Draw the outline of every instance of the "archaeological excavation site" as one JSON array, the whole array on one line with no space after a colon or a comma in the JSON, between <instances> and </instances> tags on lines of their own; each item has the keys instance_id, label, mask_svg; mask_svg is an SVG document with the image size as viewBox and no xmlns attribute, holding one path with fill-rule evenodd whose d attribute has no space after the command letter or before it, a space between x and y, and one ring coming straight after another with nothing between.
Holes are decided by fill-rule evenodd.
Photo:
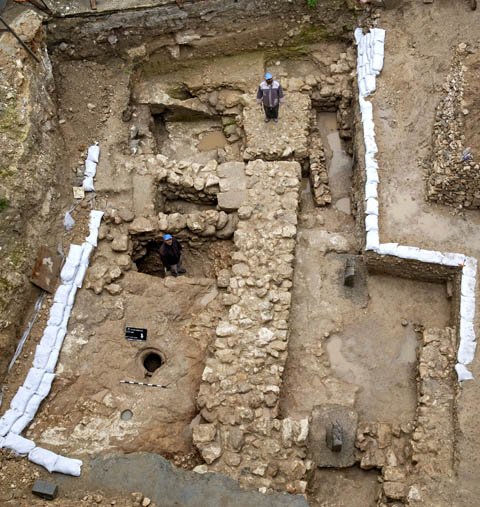
<instances>
[{"instance_id":1,"label":"archaeological excavation site","mask_svg":"<svg viewBox=\"0 0 480 507\"><path fill-rule=\"evenodd\" d=\"M478 507L480 503L480 360L475 348L478 329L477 270L480 247L480 15L472 0L0 0L0 505L10 506L305 507Z\"/></svg>"}]
</instances>

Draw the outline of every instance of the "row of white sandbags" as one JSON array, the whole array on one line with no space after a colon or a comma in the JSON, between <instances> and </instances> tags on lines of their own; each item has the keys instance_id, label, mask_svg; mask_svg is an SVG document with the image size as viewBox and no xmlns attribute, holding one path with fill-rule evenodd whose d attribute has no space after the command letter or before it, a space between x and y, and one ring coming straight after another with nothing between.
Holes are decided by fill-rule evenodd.
<instances>
[{"instance_id":1,"label":"row of white sandbags","mask_svg":"<svg viewBox=\"0 0 480 507\"><path fill-rule=\"evenodd\" d=\"M0 420L0 447L10 448L19 454L33 456L32 461L43 465L50 471L59 471L73 475L80 475L81 461L62 457L40 448L36 448L33 442L18 436L31 421L34 417L42 401L48 394L55 376L54 372L62 344L67 331L67 326L77 289L81 287L88 266L91 253L97 244L98 232L103 212L94 210L90 212L89 235L81 246L72 244L60 275L62 282L55 294L46 328L39 344L36 349L33 365L28 374L24 383L13 398L9 409Z\"/></svg>"},{"instance_id":2,"label":"row of white sandbags","mask_svg":"<svg viewBox=\"0 0 480 507\"><path fill-rule=\"evenodd\" d=\"M475 312L475 292L477 265L476 259L457 253L444 253L437 251L431 251L414 247L398 245L398 243L380 243L379 234L379 219L378 190L379 179L378 170L378 164L374 157L378 150L375 140L375 127L373 119L373 104L364 98L375 90L375 80L373 87L369 87L365 81L365 75L377 76L383 65L385 30L375 29L365 36L360 28L355 31L355 37L358 47L357 67L359 90L359 103L361 112L364 136L366 176L365 193L366 204L365 208L366 244L366 250L372 250L382 255L389 255L418 261L462 268L460 312L460 342L458 352L458 362L455 368L460 381L473 378L465 365L469 364L474 358L476 347L474 327L473 321ZM378 66L373 64L374 55L381 55L381 66L377 57Z\"/></svg>"},{"instance_id":3,"label":"row of white sandbags","mask_svg":"<svg viewBox=\"0 0 480 507\"><path fill-rule=\"evenodd\" d=\"M376 77L383 68L384 54L385 30L377 28L372 29L370 32L364 35L361 28L357 28L354 35L358 46L357 69L357 76L360 95L364 97L372 93L376 90Z\"/></svg>"},{"instance_id":4,"label":"row of white sandbags","mask_svg":"<svg viewBox=\"0 0 480 507\"><path fill-rule=\"evenodd\" d=\"M100 149L97 143L88 148L87 158L85 162L85 168L83 184L83 189L86 191L94 191L94 179L96 172L97 165L99 161Z\"/></svg>"}]
</instances>

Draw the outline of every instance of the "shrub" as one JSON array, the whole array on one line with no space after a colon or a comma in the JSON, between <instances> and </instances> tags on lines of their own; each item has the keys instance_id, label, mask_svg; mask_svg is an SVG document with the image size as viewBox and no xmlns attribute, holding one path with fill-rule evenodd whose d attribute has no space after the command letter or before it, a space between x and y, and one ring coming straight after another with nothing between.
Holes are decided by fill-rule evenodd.
<instances>
[{"instance_id":1,"label":"shrub","mask_svg":"<svg viewBox=\"0 0 480 507\"><path fill-rule=\"evenodd\" d=\"M312 8L317 6L318 0L307 0L307 5L308 7L312 7Z\"/></svg>"}]
</instances>

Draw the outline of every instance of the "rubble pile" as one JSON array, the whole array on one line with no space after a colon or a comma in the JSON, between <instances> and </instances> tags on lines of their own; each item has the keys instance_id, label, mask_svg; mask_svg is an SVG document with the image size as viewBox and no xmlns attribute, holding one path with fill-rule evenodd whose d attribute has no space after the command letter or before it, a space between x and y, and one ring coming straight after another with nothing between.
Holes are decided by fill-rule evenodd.
<instances>
[{"instance_id":1,"label":"rubble pile","mask_svg":"<svg viewBox=\"0 0 480 507\"><path fill-rule=\"evenodd\" d=\"M313 200L317 206L323 206L332 202L331 193L328 184L328 175L325 154L322 139L317 129L313 128L311 133L308 154L310 167L309 176Z\"/></svg>"},{"instance_id":2,"label":"rubble pile","mask_svg":"<svg viewBox=\"0 0 480 507\"><path fill-rule=\"evenodd\" d=\"M450 72L443 87L446 93L437 107L433 132L433 151L430 163L426 165L427 172L426 179L426 199L458 208L467 208L472 209L480 207L480 165L466 152L465 139L465 127L464 116L470 112L462 107L465 83L465 74L467 69L462 63L466 48L466 44L459 44L456 50Z\"/></svg>"},{"instance_id":3,"label":"rubble pile","mask_svg":"<svg viewBox=\"0 0 480 507\"><path fill-rule=\"evenodd\" d=\"M303 461L306 455L305 443L308 433L308 420L278 419L279 393L288 350L288 322L290 306L301 169L297 162L266 162L257 159L246 166L248 200L239 210L240 221L234 236L236 251L233 255L233 265L230 278L219 280L219 286L227 289L223 296L223 303L230 308L227 316L219 322L216 331L217 339L206 362L198 398L203 423L194 428L193 435L194 442L207 464L197 467L197 471L218 471L238 480L245 486L263 491L278 490L304 494L306 487L305 474L311 463Z\"/></svg>"}]
</instances>

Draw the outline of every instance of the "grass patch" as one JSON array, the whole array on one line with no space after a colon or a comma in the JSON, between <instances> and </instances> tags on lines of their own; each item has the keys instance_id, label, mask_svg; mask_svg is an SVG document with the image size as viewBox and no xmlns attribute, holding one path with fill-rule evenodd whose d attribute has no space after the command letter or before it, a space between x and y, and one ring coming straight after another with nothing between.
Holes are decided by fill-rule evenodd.
<instances>
[{"instance_id":1,"label":"grass patch","mask_svg":"<svg viewBox=\"0 0 480 507\"><path fill-rule=\"evenodd\" d=\"M4 211L8 206L8 200L5 198L0 198L0 212Z\"/></svg>"}]
</instances>

